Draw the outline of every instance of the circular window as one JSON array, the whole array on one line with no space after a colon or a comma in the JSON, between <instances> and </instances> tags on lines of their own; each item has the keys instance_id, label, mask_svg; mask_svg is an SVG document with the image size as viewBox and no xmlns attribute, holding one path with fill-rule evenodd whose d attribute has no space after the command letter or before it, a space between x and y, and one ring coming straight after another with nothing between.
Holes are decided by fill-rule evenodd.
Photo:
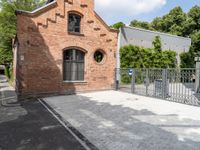
<instances>
[{"instance_id":1,"label":"circular window","mask_svg":"<svg viewBox=\"0 0 200 150\"><path fill-rule=\"evenodd\" d=\"M102 51L98 50L94 53L94 59L97 63L101 63L102 62L104 57L104 53Z\"/></svg>"}]
</instances>

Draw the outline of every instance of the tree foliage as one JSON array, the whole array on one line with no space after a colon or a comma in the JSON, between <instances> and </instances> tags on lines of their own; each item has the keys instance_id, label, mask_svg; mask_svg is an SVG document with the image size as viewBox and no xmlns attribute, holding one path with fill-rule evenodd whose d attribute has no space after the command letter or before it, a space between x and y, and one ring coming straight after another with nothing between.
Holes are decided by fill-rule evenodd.
<instances>
[{"instance_id":1,"label":"tree foliage","mask_svg":"<svg viewBox=\"0 0 200 150\"><path fill-rule=\"evenodd\" d=\"M172 51L160 51L160 52L154 49L146 48L131 45L127 45L129 46L122 47L120 51L121 64L121 68L175 68L176 66L176 52Z\"/></svg>"},{"instance_id":2,"label":"tree foliage","mask_svg":"<svg viewBox=\"0 0 200 150\"><path fill-rule=\"evenodd\" d=\"M149 30L154 30L162 32L164 32L181 36L183 36L184 26L182 26L186 23L187 19L187 14L183 12L182 8L178 6L178 7L173 8L170 12L162 17L156 17L151 23L147 22L139 21L135 20L131 21L130 26L137 27Z\"/></svg>"},{"instance_id":3,"label":"tree foliage","mask_svg":"<svg viewBox=\"0 0 200 150\"><path fill-rule=\"evenodd\" d=\"M179 7L176 7L170 11L167 15L163 16L163 22L162 27L163 31L169 33L177 35L182 36L183 26L184 22L185 24L186 19L186 15L181 8L181 7L177 6Z\"/></svg>"},{"instance_id":4,"label":"tree foliage","mask_svg":"<svg viewBox=\"0 0 200 150\"><path fill-rule=\"evenodd\" d=\"M192 45L189 52L185 53L182 54L180 58L181 58L181 67L194 67L195 62L194 61L194 57L199 56L200 56L200 6L195 6L190 9L188 13L183 12L183 11L180 6L173 8L170 12L165 15L161 17L156 17L151 23L140 21L135 20L131 21L130 26L156 31L168 33L180 36L189 37L192 39Z\"/></svg>"},{"instance_id":5,"label":"tree foliage","mask_svg":"<svg viewBox=\"0 0 200 150\"><path fill-rule=\"evenodd\" d=\"M9 65L12 61L12 39L15 37L16 33L16 18L15 11L18 10L24 10L31 11L43 5L44 4L44 0L2 0L0 2L0 64L2 64Z\"/></svg>"},{"instance_id":6,"label":"tree foliage","mask_svg":"<svg viewBox=\"0 0 200 150\"><path fill-rule=\"evenodd\" d=\"M198 32L200 29L200 6L194 6L188 13L188 28L186 29L191 29L189 33L188 34L188 35L191 34Z\"/></svg>"},{"instance_id":7,"label":"tree foliage","mask_svg":"<svg viewBox=\"0 0 200 150\"><path fill-rule=\"evenodd\" d=\"M191 35L192 41L192 45L190 51L195 53L199 54L200 57L200 29L199 31Z\"/></svg>"},{"instance_id":8,"label":"tree foliage","mask_svg":"<svg viewBox=\"0 0 200 150\"><path fill-rule=\"evenodd\" d=\"M162 45L161 41L160 36L156 36L153 42L152 43L154 46L155 51L157 52L161 52L162 50Z\"/></svg>"},{"instance_id":9,"label":"tree foliage","mask_svg":"<svg viewBox=\"0 0 200 150\"><path fill-rule=\"evenodd\" d=\"M131 21L130 26L135 27L136 27L149 30L154 30L148 22L140 21L136 20L132 20L134 21Z\"/></svg>"},{"instance_id":10,"label":"tree foliage","mask_svg":"<svg viewBox=\"0 0 200 150\"><path fill-rule=\"evenodd\" d=\"M187 53L182 53L180 56L181 62L180 67L183 68L194 68L195 67L194 54L190 52L185 52Z\"/></svg>"},{"instance_id":11,"label":"tree foliage","mask_svg":"<svg viewBox=\"0 0 200 150\"><path fill-rule=\"evenodd\" d=\"M12 51L3 49L0 49L0 64L3 64L8 66L12 60Z\"/></svg>"},{"instance_id":12,"label":"tree foliage","mask_svg":"<svg viewBox=\"0 0 200 150\"><path fill-rule=\"evenodd\" d=\"M122 23L124 22L120 22L113 24L111 27L115 29L118 29L126 24Z\"/></svg>"}]
</instances>

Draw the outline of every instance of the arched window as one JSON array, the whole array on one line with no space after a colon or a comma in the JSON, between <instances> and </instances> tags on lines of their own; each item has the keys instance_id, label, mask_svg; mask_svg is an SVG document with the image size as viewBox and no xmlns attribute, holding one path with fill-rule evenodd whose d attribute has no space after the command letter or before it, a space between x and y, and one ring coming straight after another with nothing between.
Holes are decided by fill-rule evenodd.
<instances>
[{"instance_id":1,"label":"arched window","mask_svg":"<svg viewBox=\"0 0 200 150\"><path fill-rule=\"evenodd\" d=\"M68 16L68 32L71 32L80 33L81 18L81 16L77 14L71 13L69 13Z\"/></svg>"},{"instance_id":2,"label":"arched window","mask_svg":"<svg viewBox=\"0 0 200 150\"><path fill-rule=\"evenodd\" d=\"M75 49L68 49L70 50L65 50L64 53L64 70L63 68L64 74L64 80L67 81L84 81L84 59L85 53L79 50Z\"/></svg>"}]
</instances>

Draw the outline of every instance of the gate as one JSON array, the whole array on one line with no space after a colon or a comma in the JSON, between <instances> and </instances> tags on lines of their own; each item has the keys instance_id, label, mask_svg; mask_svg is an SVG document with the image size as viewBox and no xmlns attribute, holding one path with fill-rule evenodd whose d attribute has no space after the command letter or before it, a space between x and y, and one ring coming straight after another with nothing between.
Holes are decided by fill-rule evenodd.
<instances>
[{"instance_id":1,"label":"gate","mask_svg":"<svg viewBox=\"0 0 200 150\"><path fill-rule=\"evenodd\" d=\"M130 68L126 69L116 69L116 89L121 91L126 92L137 94L139 95L153 97L167 100L186 104L199 106L200 104L200 98L199 79L199 75L200 71L196 69L193 68L189 69L137 69Z\"/></svg>"}]
</instances>

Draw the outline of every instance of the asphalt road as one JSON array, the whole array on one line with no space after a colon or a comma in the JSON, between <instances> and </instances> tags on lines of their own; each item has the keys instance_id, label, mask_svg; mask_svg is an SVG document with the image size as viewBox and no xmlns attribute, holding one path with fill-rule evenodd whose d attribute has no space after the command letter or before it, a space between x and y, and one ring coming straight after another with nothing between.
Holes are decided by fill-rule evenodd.
<instances>
[{"instance_id":1,"label":"asphalt road","mask_svg":"<svg viewBox=\"0 0 200 150\"><path fill-rule=\"evenodd\" d=\"M85 149L70 132L67 131L59 122L38 100L34 99L27 101L22 102L18 102L14 99L10 101L7 101L5 106L0 105L0 150L85 150ZM5 77L0 75L0 87L1 93L0 97L2 98L15 96L13 89L9 87L7 82L5 82Z\"/></svg>"}]
</instances>

